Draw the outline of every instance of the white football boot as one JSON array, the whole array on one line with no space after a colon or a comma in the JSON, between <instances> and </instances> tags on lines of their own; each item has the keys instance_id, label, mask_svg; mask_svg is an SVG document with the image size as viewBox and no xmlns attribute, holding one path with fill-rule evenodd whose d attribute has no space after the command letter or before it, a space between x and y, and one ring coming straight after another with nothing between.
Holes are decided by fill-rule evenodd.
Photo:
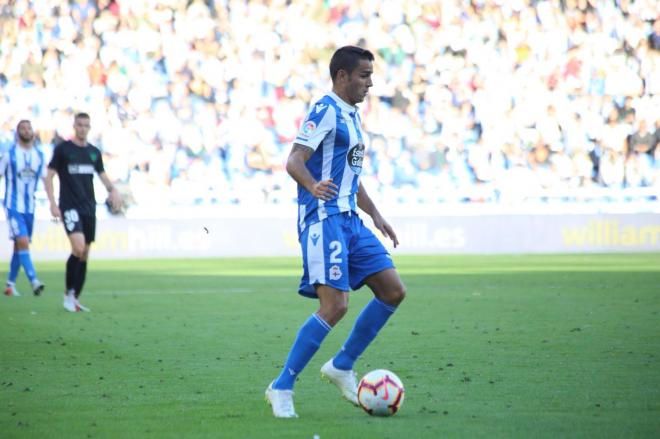
<instances>
[{"instance_id":1,"label":"white football boot","mask_svg":"<svg viewBox=\"0 0 660 439\"><path fill-rule=\"evenodd\" d=\"M357 377L355 371L351 370L346 371L338 369L333 365L333 360L331 359L323 365L320 371L321 373L321 377L333 383L338 387L344 398L356 406L359 405L357 397Z\"/></svg>"},{"instance_id":2,"label":"white football boot","mask_svg":"<svg viewBox=\"0 0 660 439\"><path fill-rule=\"evenodd\" d=\"M74 292L70 292L64 295L63 306L67 311L72 312L78 312L79 310L75 302L75 295L72 293Z\"/></svg>"},{"instance_id":3,"label":"white football boot","mask_svg":"<svg viewBox=\"0 0 660 439\"><path fill-rule=\"evenodd\" d=\"M78 299L74 295L74 302L79 311L86 312L90 312L91 310L91 309L81 304Z\"/></svg>"},{"instance_id":4,"label":"white football boot","mask_svg":"<svg viewBox=\"0 0 660 439\"><path fill-rule=\"evenodd\" d=\"M32 283L31 285L33 290L34 295L37 296L41 295L45 287L46 286L37 279L35 279Z\"/></svg>"},{"instance_id":5,"label":"white football boot","mask_svg":"<svg viewBox=\"0 0 660 439\"><path fill-rule=\"evenodd\" d=\"M280 390L272 388L273 383L271 383L265 391L265 398L272 408L274 416L280 418L297 418L298 416L295 411L293 401L293 390Z\"/></svg>"},{"instance_id":6,"label":"white football boot","mask_svg":"<svg viewBox=\"0 0 660 439\"><path fill-rule=\"evenodd\" d=\"M9 297L17 297L22 295L19 292L16 288L15 284L7 282L4 294Z\"/></svg>"}]
</instances>

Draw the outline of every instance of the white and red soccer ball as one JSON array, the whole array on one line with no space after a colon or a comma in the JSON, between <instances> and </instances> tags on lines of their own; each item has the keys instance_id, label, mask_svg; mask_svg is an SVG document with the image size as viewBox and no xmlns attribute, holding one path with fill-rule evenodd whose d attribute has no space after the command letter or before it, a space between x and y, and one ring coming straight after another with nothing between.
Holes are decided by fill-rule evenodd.
<instances>
[{"instance_id":1,"label":"white and red soccer ball","mask_svg":"<svg viewBox=\"0 0 660 439\"><path fill-rule=\"evenodd\" d=\"M405 393L403 385L401 381L393 372L383 369L379 369L367 373L360 381L358 387L358 401L361 407L369 414L375 416L390 416L396 414L403 402Z\"/></svg>"}]
</instances>

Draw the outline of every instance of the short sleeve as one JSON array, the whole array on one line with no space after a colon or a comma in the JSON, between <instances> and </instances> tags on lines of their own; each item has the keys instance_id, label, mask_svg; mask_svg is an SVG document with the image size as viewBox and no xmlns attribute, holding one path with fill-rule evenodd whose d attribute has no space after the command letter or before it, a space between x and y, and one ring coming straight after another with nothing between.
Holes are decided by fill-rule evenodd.
<instances>
[{"instance_id":1,"label":"short sleeve","mask_svg":"<svg viewBox=\"0 0 660 439\"><path fill-rule=\"evenodd\" d=\"M301 127L295 139L295 143L310 147L315 151L327 135L336 128L336 113L333 106L320 101L313 106Z\"/></svg>"},{"instance_id":2,"label":"short sleeve","mask_svg":"<svg viewBox=\"0 0 660 439\"><path fill-rule=\"evenodd\" d=\"M58 171L61 169L63 161L63 156L62 152L63 148L63 144L59 144L54 148L53 152L52 157L48 165L48 168Z\"/></svg>"},{"instance_id":3,"label":"short sleeve","mask_svg":"<svg viewBox=\"0 0 660 439\"><path fill-rule=\"evenodd\" d=\"M104 166L103 162L102 153L97 148L97 157L95 161L94 160L94 165L95 171L99 174L103 173L104 171Z\"/></svg>"}]
</instances>

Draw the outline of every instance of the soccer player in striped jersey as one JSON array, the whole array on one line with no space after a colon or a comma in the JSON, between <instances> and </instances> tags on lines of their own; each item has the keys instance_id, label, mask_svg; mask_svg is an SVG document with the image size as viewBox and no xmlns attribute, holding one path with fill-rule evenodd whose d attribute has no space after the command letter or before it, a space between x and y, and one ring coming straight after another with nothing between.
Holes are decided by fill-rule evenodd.
<instances>
[{"instance_id":1,"label":"soccer player in striped jersey","mask_svg":"<svg viewBox=\"0 0 660 439\"><path fill-rule=\"evenodd\" d=\"M14 243L8 278L5 290L5 296L20 296L15 284L21 265L30 282L34 295L40 295L44 288L44 284L39 281L30 254L29 245L33 231L35 204L35 192L39 179L45 179L46 165L44 155L41 150L34 146L35 135L30 120L20 120L16 128L16 143L0 158L0 177L4 176L6 180L4 205L9 227L9 235Z\"/></svg>"},{"instance_id":2,"label":"soccer player in striped jersey","mask_svg":"<svg viewBox=\"0 0 660 439\"><path fill-rule=\"evenodd\" d=\"M347 400L357 406L357 381L353 365L404 299L405 288L386 249L358 216L358 207L371 217L375 227L397 246L399 242L394 231L375 206L359 179L365 150L365 136L356 104L363 101L372 85L374 55L366 49L346 45L335 52L329 65L333 86L331 91L312 106L296 138L287 162L287 171L298 184L298 229L303 258L303 273L298 294L319 300L320 308L307 319L299 330L281 373L267 388L266 397L276 417L297 417L293 403L293 387L296 379L315 353L330 330L340 321L347 311L349 290L356 290L366 284L375 295L358 317L349 336L337 354L322 366L321 375L336 385Z\"/></svg>"}]
</instances>

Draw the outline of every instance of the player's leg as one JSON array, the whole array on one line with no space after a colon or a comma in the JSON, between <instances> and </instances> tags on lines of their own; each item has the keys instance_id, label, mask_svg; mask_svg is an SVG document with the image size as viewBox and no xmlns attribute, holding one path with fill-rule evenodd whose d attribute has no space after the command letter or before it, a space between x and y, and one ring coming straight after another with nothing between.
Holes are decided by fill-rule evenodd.
<instances>
[{"instance_id":1,"label":"player's leg","mask_svg":"<svg viewBox=\"0 0 660 439\"><path fill-rule=\"evenodd\" d=\"M308 318L300 328L280 374L271 384L265 394L273 409L275 417L292 417L297 416L293 407L292 391L296 378L309 362L331 329L346 313L348 302L348 283L346 274L342 278L341 273L347 273L347 265L339 263L336 249L336 243L342 233L334 220L329 218L306 229L301 236L300 240L303 252L303 263L304 271L300 286L299 293L309 297L318 297L320 305L318 311Z\"/></svg>"},{"instance_id":2,"label":"player's leg","mask_svg":"<svg viewBox=\"0 0 660 439\"><path fill-rule=\"evenodd\" d=\"M325 285L318 285L316 289L320 303L319 310L307 319L298 331L296 338L290 350L283 368L279 376L271 383L266 391L266 398L273 408L273 412L276 417L297 417L293 404L293 387L298 376L318 350L321 344L334 325L345 315L347 309L348 293L336 289Z\"/></svg>"},{"instance_id":3,"label":"player's leg","mask_svg":"<svg viewBox=\"0 0 660 439\"><path fill-rule=\"evenodd\" d=\"M66 310L72 312L83 311L76 298L79 293L78 289L82 284L80 280L86 271L86 267L81 265L82 260L86 261L88 255L89 249L87 241L89 233L89 226L85 227L83 219L79 214L76 209L68 209L63 211L63 222L71 247L71 254L66 263L66 273L65 277L66 289L63 305Z\"/></svg>"},{"instance_id":4,"label":"player's leg","mask_svg":"<svg viewBox=\"0 0 660 439\"><path fill-rule=\"evenodd\" d=\"M29 248L29 245L32 234L34 221L34 214L21 214L23 227L22 230L22 234L16 238L16 244L18 251L20 262L31 284L34 295L40 295L45 286L38 280L36 270L33 264Z\"/></svg>"},{"instance_id":5,"label":"player's leg","mask_svg":"<svg viewBox=\"0 0 660 439\"><path fill-rule=\"evenodd\" d=\"M7 285L6 294L12 289L13 295L18 295L15 287L15 283L17 276L19 267L23 266L25 272L32 286L33 291L35 295L39 295L45 286L38 280L29 249L30 238L32 234L34 219L34 215L21 213L13 211L8 211L10 227L10 234L14 241L14 252L10 266L10 273Z\"/></svg>"},{"instance_id":6,"label":"player's leg","mask_svg":"<svg viewBox=\"0 0 660 439\"><path fill-rule=\"evenodd\" d=\"M364 268L358 273L364 277L371 269L375 271L375 267L391 266L391 260L381 261L373 252L369 254L361 248L359 240L359 229L355 230L356 221L360 219L353 214L347 214L340 216L343 220L342 227L343 241L333 243L336 257L335 261L348 265L348 272L343 268L338 274L344 277L348 277L351 285L355 276L356 264L352 259L356 258L357 266ZM333 357L321 367L321 376L336 385L344 398L357 406L357 377L352 368L352 363L347 367L341 368L336 365ZM387 253L383 248L382 253ZM347 252L350 247L351 253Z\"/></svg>"},{"instance_id":7,"label":"player's leg","mask_svg":"<svg viewBox=\"0 0 660 439\"><path fill-rule=\"evenodd\" d=\"M78 259L78 268L74 282L75 295L77 299L80 297L86 279L87 267L87 261L89 256L90 246L89 244L85 243L84 247Z\"/></svg>"},{"instance_id":8,"label":"player's leg","mask_svg":"<svg viewBox=\"0 0 660 439\"><path fill-rule=\"evenodd\" d=\"M393 268L369 276L366 281L375 294L379 291L378 295L371 300L363 309L356 320L351 332L339 352L322 367L321 373L338 387L345 399L357 406L358 402L357 395L357 376L353 368L354 363L366 349L396 309L395 303L399 304L405 294L403 286L399 279L399 289L392 290L388 287L383 290L379 287L381 283L396 285L396 280L398 276ZM381 294L380 291L387 291L387 294Z\"/></svg>"},{"instance_id":9,"label":"player's leg","mask_svg":"<svg viewBox=\"0 0 660 439\"><path fill-rule=\"evenodd\" d=\"M78 268L77 274L74 282L75 296L75 303L79 310L84 311L90 311L90 309L80 303L79 298L82 292L85 281L86 280L87 266L91 244L95 240L96 218L91 216L83 216L82 219L84 239L85 239L85 245L82 253L79 257Z\"/></svg>"},{"instance_id":10,"label":"player's leg","mask_svg":"<svg viewBox=\"0 0 660 439\"><path fill-rule=\"evenodd\" d=\"M351 370L358 357L363 353L395 311L405 296L405 288L394 268L390 268L370 276L366 279L366 283L374 293L375 297L363 308L355 322L354 326L346 341L333 360L333 365L342 370Z\"/></svg>"},{"instance_id":11,"label":"player's leg","mask_svg":"<svg viewBox=\"0 0 660 439\"><path fill-rule=\"evenodd\" d=\"M372 291L377 299L387 305L395 308L399 306L401 302L405 299L406 291L405 287L395 268L391 268L368 277L365 282Z\"/></svg>"},{"instance_id":12,"label":"player's leg","mask_svg":"<svg viewBox=\"0 0 660 439\"><path fill-rule=\"evenodd\" d=\"M13 252L10 264L8 276L6 284L5 293L6 296L20 296L15 284L19 273L21 264L19 255L18 254L18 247L16 243L16 238L21 235L20 221L17 217L18 213L12 210L8 209L6 211L7 221L9 228L9 237L13 242Z\"/></svg>"},{"instance_id":13,"label":"player's leg","mask_svg":"<svg viewBox=\"0 0 660 439\"><path fill-rule=\"evenodd\" d=\"M273 384L273 389L292 390L298 375L304 368L319 348L322 342L331 329L345 314L347 309L348 293L323 285L319 285L316 290L319 297L320 305L319 310L308 318L301 327L291 348L283 369Z\"/></svg>"},{"instance_id":14,"label":"player's leg","mask_svg":"<svg viewBox=\"0 0 660 439\"><path fill-rule=\"evenodd\" d=\"M78 310L86 312L92 311L89 308L81 304L79 300L84 284L86 278L87 266L87 262L89 254L90 246L89 244L85 244L84 250L79 258L77 270L75 274L73 282L74 286L73 288L74 294L74 302Z\"/></svg>"},{"instance_id":15,"label":"player's leg","mask_svg":"<svg viewBox=\"0 0 660 439\"><path fill-rule=\"evenodd\" d=\"M29 247L29 238L26 236L21 236L16 239L17 253L19 258L20 264L23 268L25 273L29 280L35 295L40 295L44 288L44 285L38 279L31 257Z\"/></svg>"},{"instance_id":16,"label":"player's leg","mask_svg":"<svg viewBox=\"0 0 660 439\"><path fill-rule=\"evenodd\" d=\"M65 274L66 290L63 305L66 310L72 312L81 311L76 304L76 287L78 280L79 267L80 263L80 258L85 254L85 239L82 231L75 231L67 235L71 246L71 254L66 263L66 276Z\"/></svg>"},{"instance_id":17,"label":"player's leg","mask_svg":"<svg viewBox=\"0 0 660 439\"><path fill-rule=\"evenodd\" d=\"M395 311L405 296L405 288L395 268L387 251L369 229L363 226L360 221L356 226L359 232L359 238L351 255L351 286L355 289L359 288L366 283L373 292L375 297L363 308L355 322L354 326L346 341L333 360L333 365L340 370L352 370L354 364L358 357L363 353Z\"/></svg>"},{"instance_id":18,"label":"player's leg","mask_svg":"<svg viewBox=\"0 0 660 439\"><path fill-rule=\"evenodd\" d=\"M331 329L346 314L348 303L348 282L346 258L342 253L342 248L347 246L343 243L340 215L334 215L321 222L309 226L301 235L300 240L303 256L303 274L299 290L300 294L310 297L318 297L320 305L319 310L307 319L300 329L288 356L282 372L273 383L273 389L292 390L296 378L319 348L320 344Z\"/></svg>"},{"instance_id":19,"label":"player's leg","mask_svg":"<svg viewBox=\"0 0 660 439\"><path fill-rule=\"evenodd\" d=\"M10 236L13 240L13 250L12 257L10 261L9 270L5 291L5 296L20 296L15 284L17 279L21 264L15 239L13 238L10 230ZM11 230L11 224L10 227Z\"/></svg>"}]
</instances>

